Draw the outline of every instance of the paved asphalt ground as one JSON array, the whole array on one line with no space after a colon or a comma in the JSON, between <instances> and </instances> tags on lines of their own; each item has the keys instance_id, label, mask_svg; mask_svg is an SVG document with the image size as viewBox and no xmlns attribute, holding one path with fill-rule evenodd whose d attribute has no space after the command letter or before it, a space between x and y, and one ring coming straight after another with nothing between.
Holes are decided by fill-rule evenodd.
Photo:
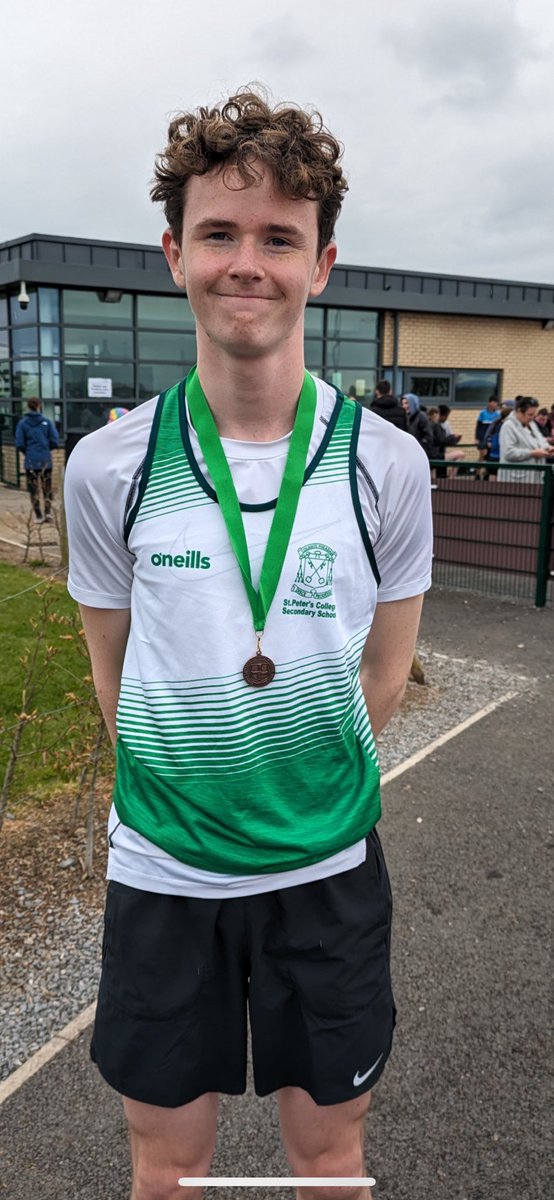
<instances>
[{"instance_id":1,"label":"paved asphalt ground","mask_svg":"<svg viewBox=\"0 0 554 1200\"><path fill-rule=\"evenodd\" d=\"M453 593L433 592L425 604L424 633L437 652L486 660L536 678L536 687L507 702L384 788L382 832L395 894L394 976L399 1015L394 1054L375 1092L367 1132L367 1167L377 1181L375 1200L543 1200L554 1194L547 1154L547 852L554 844L548 825L554 788L552 717L554 666L554 611L497 603ZM57 1056L4 1104L1 1113L3 1160L0 1169L0 1195L16 1200L128 1200L129 1174L126 1136L118 1102L88 1062L88 1032ZM250 1090L244 1098L222 1101L219 1145L212 1173L221 1176L286 1176L273 1100L257 1101ZM292 1190L209 1189L209 1198L268 1196L275 1200L292 1197Z\"/></svg>"}]
</instances>

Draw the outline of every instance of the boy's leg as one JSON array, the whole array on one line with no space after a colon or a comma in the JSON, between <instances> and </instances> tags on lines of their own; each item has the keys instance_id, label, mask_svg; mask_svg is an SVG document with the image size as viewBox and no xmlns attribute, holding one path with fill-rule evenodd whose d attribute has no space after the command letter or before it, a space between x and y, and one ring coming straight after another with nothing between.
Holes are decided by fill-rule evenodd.
<instances>
[{"instance_id":1,"label":"boy's leg","mask_svg":"<svg viewBox=\"0 0 554 1200\"><path fill-rule=\"evenodd\" d=\"M215 1145L218 1107L218 1093L208 1093L189 1103L177 1108L159 1107L124 1098L124 1108L130 1132L133 1178L131 1200L200 1200L201 1189L180 1187L178 1181L182 1177L202 1177L208 1174Z\"/></svg>"},{"instance_id":2,"label":"boy's leg","mask_svg":"<svg viewBox=\"0 0 554 1200\"><path fill-rule=\"evenodd\" d=\"M283 1143L294 1177L363 1177L367 1174L364 1163L364 1124L370 1101L371 1092L344 1103L326 1106L318 1106L308 1093L299 1088L284 1088L278 1094L281 1128ZM369 1200L371 1192L367 1185L356 1186L299 1188L299 1200Z\"/></svg>"},{"instance_id":3,"label":"boy's leg","mask_svg":"<svg viewBox=\"0 0 554 1200\"><path fill-rule=\"evenodd\" d=\"M52 481L52 468L45 468L41 473L42 488L44 500L44 510L45 520L47 521L51 520L51 509L53 496Z\"/></svg>"},{"instance_id":4,"label":"boy's leg","mask_svg":"<svg viewBox=\"0 0 554 1200\"><path fill-rule=\"evenodd\" d=\"M259 1094L278 1093L283 1141L294 1176L362 1179L366 1174L363 1156L364 1121L370 1101L370 1090L381 1075L391 1050L395 1013L390 977L390 926L392 903L388 873L376 829L367 837L365 861L338 875L249 899L249 926L257 932L250 984L250 1004L255 1087ZM369 1186L356 1184L348 1187L329 1186L300 1189L300 1200L370 1200Z\"/></svg>"},{"instance_id":5,"label":"boy's leg","mask_svg":"<svg viewBox=\"0 0 554 1200\"><path fill-rule=\"evenodd\" d=\"M32 469L26 469L27 487L30 497L32 507L34 512L35 518L38 522L42 520L42 514L40 504L40 499L39 480L40 472Z\"/></svg>"},{"instance_id":6,"label":"boy's leg","mask_svg":"<svg viewBox=\"0 0 554 1200\"><path fill-rule=\"evenodd\" d=\"M240 899L219 901L143 891L111 880L108 886L102 971L91 1053L105 1079L124 1099L124 1107L130 1131L133 1168L132 1200L198 1200L200 1190L179 1187L178 1178L207 1176L214 1147L219 1091L241 1094L246 1087L246 979L243 948L245 919Z\"/></svg>"}]
</instances>

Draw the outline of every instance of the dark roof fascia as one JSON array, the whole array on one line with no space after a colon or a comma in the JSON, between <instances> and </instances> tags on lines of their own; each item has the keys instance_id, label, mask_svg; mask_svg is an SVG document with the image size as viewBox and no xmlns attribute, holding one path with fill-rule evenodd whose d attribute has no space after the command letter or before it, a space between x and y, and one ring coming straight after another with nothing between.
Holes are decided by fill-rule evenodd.
<instances>
[{"instance_id":1,"label":"dark roof fascia","mask_svg":"<svg viewBox=\"0 0 554 1200\"><path fill-rule=\"evenodd\" d=\"M34 232L24 236L0 243L0 249L8 248L33 242L41 242L64 243L75 245L98 246L133 250L154 251L159 250L162 255L161 241L159 246L149 243L132 243L110 239L96 239L88 237L74 237L63 235L50 235Z\"/></svg>"},{"instance_id":2,"label":"dark roof fascia","mask_svg":"<svg viewBox=\"0 0 554 1200\"><path fill-rule=\"evenodd\" d=\"M431 296L408 293L346 287L334 287L330 281L322 296L316 303L328 306L359 308L403 313L442 314L540 320L554 319L554 302L504 301L478 299L474 297Z\"/></svg>"},{"instance_id":3,"label":"dark roof fascia","mask_svg":"<svg viewBox=\"0 0 554 1200\"><path fill-rule=\"evenodd\" d=\"M342 261L336 263L334 269L356 272L363 271L400 279L404 277L456 281L467 283L478 283L505 286L535 287L542 289L554 288L554 283L545 281L539 282L527 280L515 280L504 277L497 277L455 274L444 272L435 272L424 270L412 270L343 263Z\"/></svg>"},{"instance_id":4,"label":"dark roof fascia","mask_svg":"<svg viewBox=\"0 0 554 1200\"><path fill-rule=\"evenodd\" d=\"M54 286L99 289L113 289L125 292L133 292L172 295L182 294L174 284L168 268L160 271L123 269L111 267L90 267L77 265L44 263L28 260L0 264L0 288L18 284L23 278L27 284L43 286Z\"/></svg>"}]
</instances>

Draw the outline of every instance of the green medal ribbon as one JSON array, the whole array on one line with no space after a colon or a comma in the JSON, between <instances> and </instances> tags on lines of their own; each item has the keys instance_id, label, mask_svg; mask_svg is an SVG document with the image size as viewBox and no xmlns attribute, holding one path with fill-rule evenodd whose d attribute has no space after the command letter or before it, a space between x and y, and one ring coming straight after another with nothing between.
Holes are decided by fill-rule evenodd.
<instances>
[{"instance_id":1,"label":"green medal ribbon","mask_svg":"<svg viewBox=\"0 0 554 1200\"><path fill-rule=\"evenodd\" d=\"M259 639L265 627L267 616L279 582L298 506L316 409L316 387L313 377L306 372L300 395L283 477L264 556L257 593L253 585L249 555L241 509L232 477L215 422L194 367L186 379L186 396L190 413L204 459L211 477L233 550L243 578L252 613L255 632Z\"/></svg>"}]
</instances>

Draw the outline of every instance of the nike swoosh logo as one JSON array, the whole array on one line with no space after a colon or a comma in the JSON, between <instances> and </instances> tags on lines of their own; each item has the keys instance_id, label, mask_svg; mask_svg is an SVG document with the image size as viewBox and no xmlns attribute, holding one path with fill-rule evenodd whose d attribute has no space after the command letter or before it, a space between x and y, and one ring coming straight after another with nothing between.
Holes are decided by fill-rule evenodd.
<instances>
[{"instance_id":1,"label":"nike swoosh logo","mask_svg":"<svg viewBox=\"0 0 554 1200\"><path fill-rule=\"evenodd\" d=\"M381 1053L377 1059L367 1072L360 1076L357 1071L352 1084L356 1087L360 1086L372 1073L375 1069L383 1057L383 1053Z\"/></svg>"}]
</instances>

